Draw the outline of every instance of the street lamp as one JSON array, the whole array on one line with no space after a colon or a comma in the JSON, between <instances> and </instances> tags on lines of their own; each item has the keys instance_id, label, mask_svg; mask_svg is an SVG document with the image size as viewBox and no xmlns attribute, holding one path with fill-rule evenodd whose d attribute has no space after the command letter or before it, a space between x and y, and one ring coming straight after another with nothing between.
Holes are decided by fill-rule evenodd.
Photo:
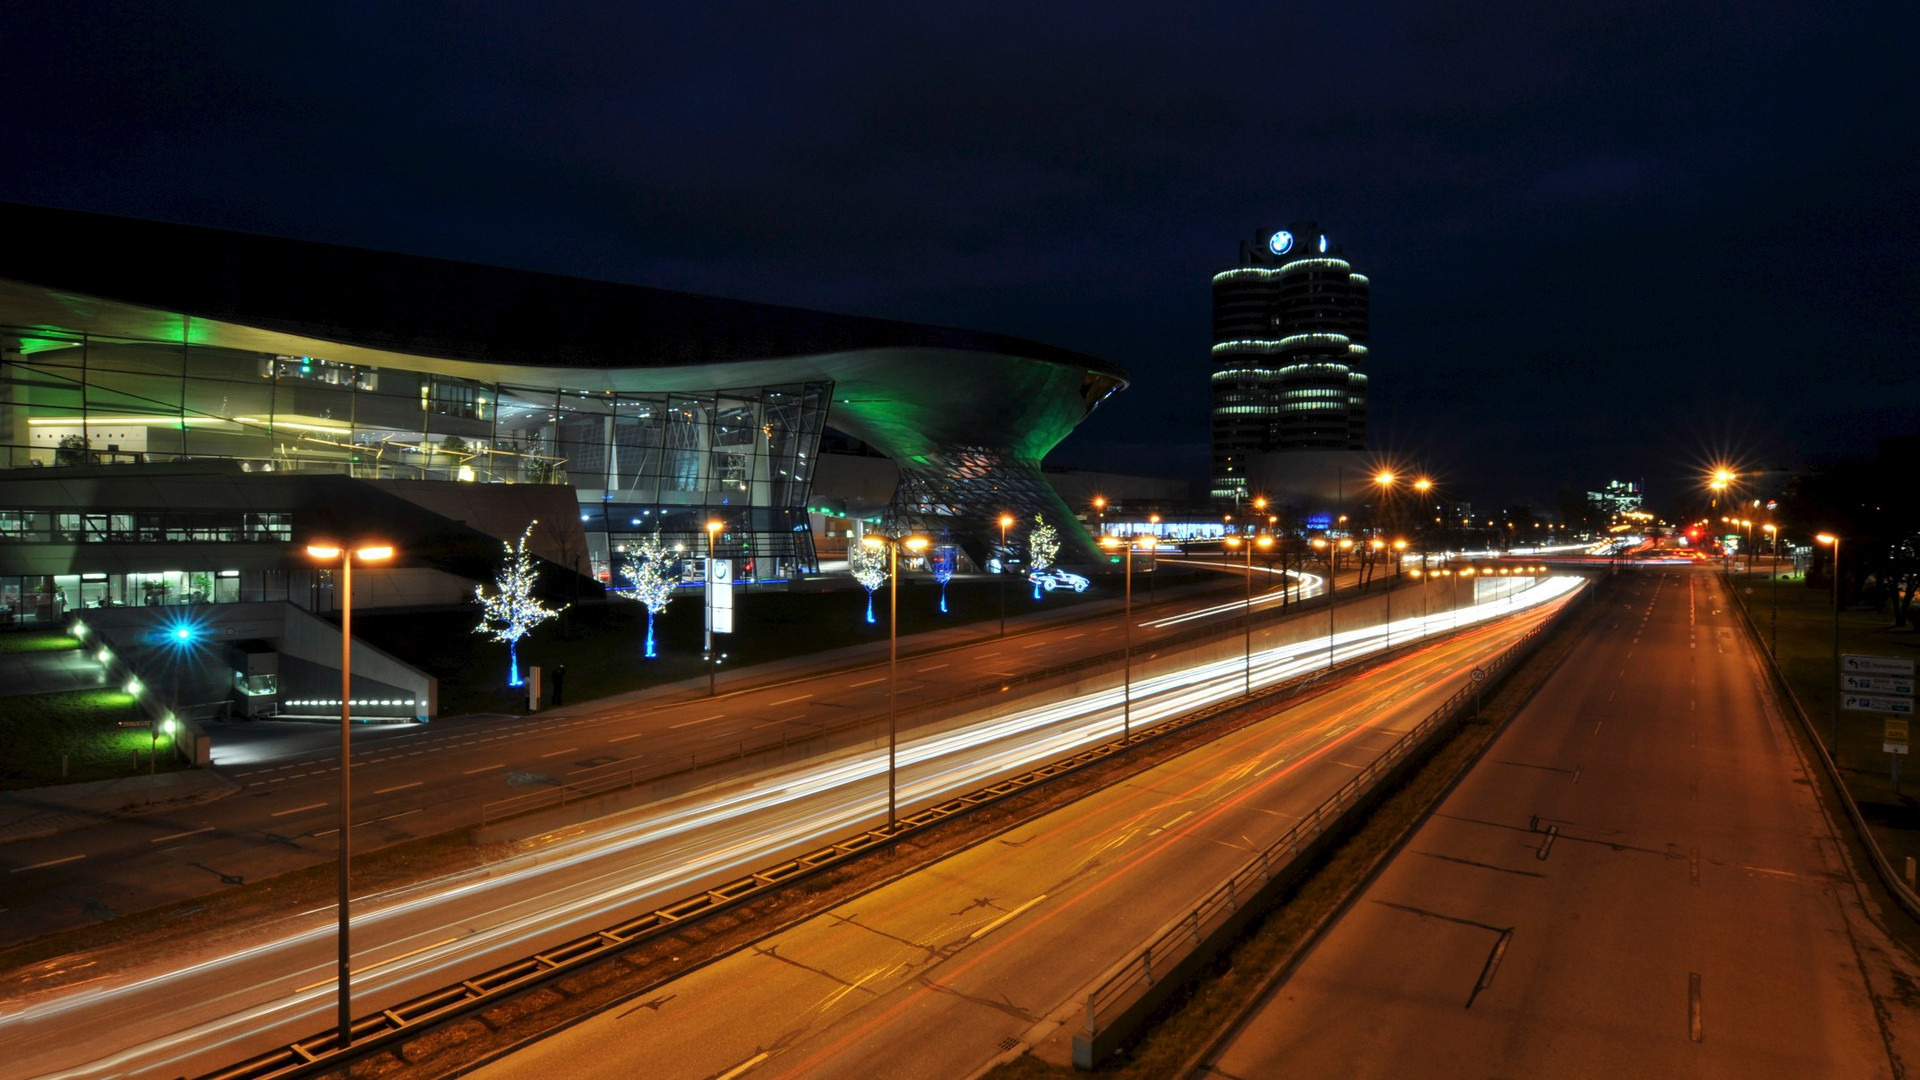
<instances>
[{"instance_id":1,"label":"street lamp","mask_svg":"<svg viewBox=\"0 0 1920 1080\"><path fill-rule=\"evenodd\" d=\"M1000 637L1004 638L1006 631L1006 608L1005 604L1006 580L1007 532L1016 519L1010 514L1003 513L998 520L1001 534L999 587L1000 621Z\"/></svg>"},{"instance_id":2,"label":"street lamp","mask_svg":"<svg viewBox=\"0 0 1920 1080\"><path fill-rule=\"evenodd\" d=\"M1246 538L1244 542L1239 537L1229 537L1224 541L1228 547L1245 547L1247 594L1245 616L1245 670L1246 674L1245 695L1251 698L1251 628L1253 601L1251 566L1251 558L1255 544L1264 549L1271 548L1273 541L1272 536L1261 536L1256 539L1251 537Z\"/></svg>"},{"instance_id":3,"label":"street lamp","mask_svg":"<svg viewBox=\"0 0 1920 1080\"><path fill-rule=\"evenodd\" d=\"M886 548L889 558L889 718L888 741L888 827L890 832L897 827L897 605L898 586L897 565L899 548L903 545L916 553L925 550L931 541L918 535L895 540L869 533L861 539L864 546L875 548Z\"/></svg>"},{"instance_id":4,"label":"street lamp","mask_svg":"<svg viewBox=\"0 0 1920 1080\"><path fill-rule=\"evenodd\" d=\"M1148 574L1149 592L1149 604L1154 603L1154 591L1157 574L1157 559L1158 555L1161 517L1156 513L1149 515L1149 523L1152 527L1152 534L1150 540L1152 557L1150 558L1145 572Z\"/></svg>"},{"instance_id":5,"label":"street lamp","mask_svg":"<svg viewBox=\"0 0 1920 1080\"><path fill-rule=\"evenodd\" d=\"M340 599L342 617L340 763L337 929L338 1046L344 1050L351 1045L352 1029L350 966L349 897L351 835L351 761L350 754L352 565L354 561L377 562L390 559L395 551L390 545L364 546L351 550L332 544L309 544L305 552L312 558L326 562L338 560L341 568Z\"/></svg>"},{"instance_id":6,"label":"street lamp","mask_svg":"<svg viewBox=\"0 0 1920 1080\"><path fill-rule=\"evenodd\" d=\"M1325 549L1328 563L1327 596L1329 615L1329 672L1334 667L1335 602L1337 559L1338 551L1351 548L1353 544L1352 538L1342 538L1336 543L1326 538L1317 538L1312 542L1315 547Z\"/></svg>"},{"instance_id":7,"label":"street lamp","mask_svg":"<svg viewBox=\"0 0 1920 1080\"><path fill-rule=\"evenodd\" d=\"M1777 656L1777 612L1778 590L1778 526L1772 523L1766 523L1761 528L1770 535L1770 586L1771 600L1770 623L1770 654Z\"/></svg>"},{"instance_id":8,"label":"street lamp","mask_svg":"<svg viewBox=\"0 0 1920 1080\"><path fill-rule=\"evenodd\" d=\"M717 519L707 521L705 528L708 539L708 564L705 575L705 586L704 653L709 669L709 697L717 697L717 670L719 658L715 648L713 625L714 611L714 562L718 536L724 527L723 523Z\"/></svg>"},{"instance_id":9,"label":"street lamp","mask_svg":"<svg viewBox=\"0 0 1920 1080\"><path fill-rule=\"evenodd\" d=\"M1833 548L1833 657L1833 670L1836 679L1840 668L1840 614L1841 598L1840 557L1842 537L1837 534L1821 533L1815 539L1822 544L1830 544ZM1831 709L1830 745L1836 765L1839 757L1838 742L1839 696L1836 690Z\"/></svg>"},{"instance_id":10,"label":"street lamp","mask_svg":"<svg viewBox=\"0 0 1920 1080\"><path fill-rule=\"evenodd\" d=\"M1098 516L1098 530L1100 535L1104 535L1104 513L1109 501L1102 495L1094 495L1092 502Z\"/></svg>"},{"instance_id":11,"label":"street lamp","mask_svg":"<svg viewBox=\"0 0 1920 1080\"><path fill-rule=\"evenodd\" d=\"M1135 544L1140 538L1130 536L1124 540L1114 537L1101 537L1101 547L1111 550L1117 547L1123 547L1125 552L1124 572L1125 582L1124 594L1123 647L1123 740L1130 738L1130 682L1131 580L1131 557Z\"/></svg>"}]
</instances>

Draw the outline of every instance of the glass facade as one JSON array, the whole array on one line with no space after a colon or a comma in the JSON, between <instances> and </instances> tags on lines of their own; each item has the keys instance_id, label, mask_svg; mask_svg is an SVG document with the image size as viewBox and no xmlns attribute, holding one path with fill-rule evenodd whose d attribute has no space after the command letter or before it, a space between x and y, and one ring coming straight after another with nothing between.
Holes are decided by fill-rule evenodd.
<instances>
[{"instance_id":1,"label":"glass facade","mask_svg":"<svg viewBox=\"0 0 1920 1080\"><path fill-rule=\"evenodd\" d=\"M11 469L122 465L215 459L236 460L247 473L339 473L363 479L571 485L578 494L594 570L605 580L612 553L644 532L704 553L710 520L722 523L719 545L743 577L767 581L817 568L804 505L833 384L828 381L642 393L540 385L535 367L526 381L490 382L424 371L211 346L0 327L0 460ZM135 508L78 508L71 514L12 511L0 505L0 539L19 531L44 539L211 542L291 537L285 515L144 513Z\"/></svg>"}]
</instances>

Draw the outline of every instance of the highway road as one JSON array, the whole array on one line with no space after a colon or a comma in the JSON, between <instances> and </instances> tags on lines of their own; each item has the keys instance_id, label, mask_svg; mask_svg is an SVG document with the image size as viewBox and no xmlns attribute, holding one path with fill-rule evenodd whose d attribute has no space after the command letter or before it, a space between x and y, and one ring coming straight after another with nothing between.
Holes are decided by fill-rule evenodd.
<instances>
[{"instance_id":1,"label":"highway road","mask_svg":"<svg viewBox=\"0 0 1920 1080\"><path fill-rule=\"evenodd\" d=\"M879 821L885 806L884 742L748 775L544 838L521 855L470 873L355 901L357 1000L362 1014L608 924L621 912L641 911ZM290 916L182 958L107 972L83 982L53 987L49 975L71 980L107 957L75 956L12 977L0 1005L0 1037L10 1048L0 1074L75 1076L191 1073L223 1065L327 1027L331 1017L332 912L330 907ZM1111 686L1020 709L998 705L973 718L956 718L905 739L901 749L901 806L921 805L1118 733L1121 691ZM1133 688L1133 717L1141 724L1239 694L1243 673L1238 654L1138 680ZM1324 664L1325 640L1309 638L1256 655L1257 682L1280 681ZM1460 616L1440 614L1429 621L1494 618L1565 594L1571 579L1550 579ZM1340 658L1381 647L1384 627L1353 627L1334 642ZM1396 620L1403 641L1415 632L1417 619Z\"/></svg>"},{"instance_id":2,"label":"highway road","mask_svg":"<svg viewBox=\"0 0 1920 1080\"><path fill-rule=\"evenodd\" d=\"M1829 819L1823 815L1722 585L1707 571L1649 569L1611 595L1612 610L1490 748L1486 755L1200 1075L1210 1077L1489 1077L1669 1076L1878 1078L1909 1075L1916 1028L1911 990L1920 968L1868 915Z\"/></svg>"},{"instance_id":3,"label":"highway road","mask_svg":"<svg viewBox=\"0 0 1920 1080\"><path fill-rule=\"evenodd\" d=\"M882 658L826 664L709 699L704 688L665 688L613 702L588 703L526 717L480 716L426 724L362 725L354 729L354 815L357 853L479 822L484 804L574 781L635 770L652 775L725 757L744 747L813 739L828 727L886 720L889 669ZM0 946L196 896L335 858L339 758L337 728L323 724L255 723L222 727L214 767L237 786L233 796L200 805L100 824L0 846ZM927 655L904 639L898 695L904 708L1121 649L1122 623L1115 613L1021 630ZM1231 627L1245 610L1245 601L1136 605L1135 645L1144 657L1160 641L1210 623ZM1276 590L1256 592L1254 608L1262 613L1280 606ZM1309 576L1294 590L1312 596L1322 591L1321 579Z\"/></svg>"},{"instance_id":4,"label":"highway road","mask_svg":"<svg viewBox=\"0 0 1920 1080\"><path fill-rule=\"evenodd\" d=\"M1079 1021L1083 987L1303 817L1468 680L1469 672L1544 619L1557 601L1402 655L1376 670L889 884L528 1047L473 1074L491 1080L535 1080L553 1076L962 1078L1004 1053Z\"/></svg>"}]
</instances>

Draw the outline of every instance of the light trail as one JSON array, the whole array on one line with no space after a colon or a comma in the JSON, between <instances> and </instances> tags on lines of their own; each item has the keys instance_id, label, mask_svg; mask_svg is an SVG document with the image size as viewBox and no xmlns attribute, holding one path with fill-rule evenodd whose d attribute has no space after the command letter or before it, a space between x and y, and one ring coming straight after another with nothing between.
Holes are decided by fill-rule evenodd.
<instances>
[{"instance_id":1,"label":"light trail","mask_svg":"<svg viewBox=\"0 0 1920 1080\"><path fill-rule=\"evenodd\" d=\"M830 755L666 799L619 816L594 829L536 839L530 851L471 872L355 899L354 922L366 950L391 956L356 984L357 1013L368 1012L604 925L615 911L671 899L872 824L884 814L886 754L882 744ZM327 1028L333 1015L331 906L267 927L264 940L203 956L151 965L69 987L18 996L0 1006L0 1037L10 1048L10 1066L57 1078L182 1074L214 1068ZM924 805L1120 735L1123 693L1118 684L1061 701L941 722L942 730L905 738L899 748L902 805ZM1248 674L1242 655L1141 677L1131 685L1133 724L1139 728L1242 694ZM1562 601L1580 585L1579 577L1498 580L1501 595L1463 609L1396 620L1391 626L1395 644L1490 622ZM1253 652L1252 682L1268 686L1386 648L1387 626L1375 625L1306 640Z\"/></svg>"}]
</instances>

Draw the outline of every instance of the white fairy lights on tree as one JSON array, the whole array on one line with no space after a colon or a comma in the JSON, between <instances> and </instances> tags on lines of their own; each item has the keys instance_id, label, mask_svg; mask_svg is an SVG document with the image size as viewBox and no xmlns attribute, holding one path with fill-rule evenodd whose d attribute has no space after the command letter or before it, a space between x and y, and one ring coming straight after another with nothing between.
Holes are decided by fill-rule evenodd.
<instances>
[{"instance_id":1,"label":"white fairy lights on tree","mask_svg":"<svg viewBox=\"0 0 1920 1080\"><path fill-rule=\"evenodd\" d=\"M872 599L874 591L886 583L888 572L888 556L885 547L870 547L860 542L850 546L848 556L849 568L853 576L867 591L866 621L870 624L875 622Z\"/></svg>"},{"instance_id":2,"label":"white fairy lights on tree","mask_svg":"<svg viewBox=\"0 0 1920 1080\"><path fill-rule=\"evenodd\" d=\"M527 543L537 521L530 521L517 544L503 544L507 558L495 581L495 595L488 596L485 586L475 586L475 596L483 608L483 618L475 631L509 644L509 686L523 686L517 663L517 643L536 626L564 610L566 605L549 609L532 596L539 574L534 555L527 550Z\"/></svg>"},{"instance_id":3,"label":"white fairy lights on tree","mask_svg":"<svg viewBox=\"0 0 1920 1080\"><path fill-rule=\"evenodd\" d=\"M1057 531L1045 522L1042 516L1036 514L1034 527L1030 532L1028 540L1030 572L1036 574L1044 572L1052 566L1060 546ZM1035 581L1034 599L1040 600L1042 588L1039 582Z\"/></svg>"},{"instance_id":4,"label":"white fairy lights on tree","mask_svg":"<svg viewBox=\"0 0 1920 1080\"><path fill-rule=\"evenodd\" d=\"M644 604L647 611L647 634L644 654L646 658L656 658L654 617L665 610L671 600L676 581L674 562L656 530L652 536L643 538L635 548L626 553L621 564L621 574L632 584L630 589L620 591L620 595Z\"/></svg>"}]
</instances>

